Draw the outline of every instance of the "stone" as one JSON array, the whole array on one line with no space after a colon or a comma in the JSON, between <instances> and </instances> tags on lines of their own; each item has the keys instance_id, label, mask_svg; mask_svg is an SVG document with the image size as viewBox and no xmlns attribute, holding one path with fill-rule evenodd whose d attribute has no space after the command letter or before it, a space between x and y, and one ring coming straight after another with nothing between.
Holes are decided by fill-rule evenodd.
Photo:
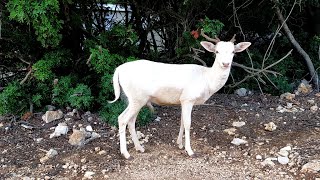
<instances>
[{"instance_id":1,"label":"stone","mask_svg":"<svg viewBox=\"0 0 320 180\"><path fill-rule=\"evenodd\" d=\"M315 104L315 100L313 99L309 99L311 100L307 100L308 103L312 105Z\"/></svg>"},{"instance_id":2,"label":"stone","mask_svg":"<svg viewBox=\"0 0 320 180\"><path fill-rule=\"evenodd\" d=\"M262 166L267 167L273 168L275 165L275 164L272 160L271 158L266 158L262 163L261 161Z\"/></svg>"},{"instance_id":3,"label":"stone","mask_svg":"<svg viewBox=\"0 0 320 180\"><path fill-rule=\"evenodd\" d=\"M235 128L229 128L222 131L226 133L229 135L235 135L235 131L238 129Z\"/></svg>"},{"instance_id":4,"label":"stone","mask_svg":"<svg viewBox=\"0 0 320 180\"><path fill-rule=\"evenodd\" d=\"M297 91L300 93L305 94L307 94L311 92L312 90L312 86L306 81L302 81L298 87Z\"/></svg>"},{"instance_id":5,"label":"stone","mask_svg":"<svg viewBox=\"0 0 320 180\"><path fill-rule=\"evenodd\" d=\"M157 116L155 120L156 122L160 122L161 118L162 117Z\"/></svg>"},{"instance_id":6,"label":"stone","mask_svg":"<svg viewBox=\"0 0 320 180\"><path fill-rule=\"evenodd\" d=\"M237 127L241 127L245 125L246 123L242 121L235 121L237 122L233 122L232 125L232 126Z\"/></svg>"},{"instance_id":7,"label":"stone","mask_svg":"<svg viewBox=\"0 0 320 180\"><path fill-rule=\"evenodd\" d=\"M46 154L47 157L51 158L59 154L58 153L55 149L50 149Z\"/></svg>"},{"instance_id":8,"label":"stone","mask_svg":"<svg viewBox=\"0 0 320 180\"><path fill-rule=\"evenodd\" d=\"M73 133L70 135L69 140L68 142L72 145L77 146L81 146L85 144L85 140L87 135L85 131L74 129L73 128Z\"/></svg>"},{"instance_id":9,"label":"stone","mask_svg":"<svg viewBox=\"0 0 320 180\"><path fill-rule=\"evenodd\" d=\"M262 160L262 156L260 155L256 155L256 159L258 160Z\"/></svg>"},{"instance_id":10,"label":"stone","mask_svg":"<svg viewBox=\"0 0 320 180\"><path fill-rule=\"evenodd\" d=\"M93 129L91 125L87 125L89 126L86 126L86 131L91 132L93 131Z\"/></svg>"},{"instance_id":11,"label":"stone","mask_svg":"<svg viewBox=\"0 0 320 180\"><path fill-rule=\"evenodd\" d=\"M291 146L287 146L280 149L280 151L284 150L282 151L288 151L289 153L292 149Z\"/></svg>"},{"instance_id":12,"label":"stone","mask_svg":"<svg viewBox=\"0 0 320 180\"><path fill-rule=\"evenodd\" d=\"M241 97L247 96L248 92L249 91L245 88L240 88L236 90L235 89L235 94L236 94Z\"/></svg>"},{"instance_id":13,"label":"stone","mask_svg":"<svg viewBox=\"0 0 320 180\"><path fill-rule=\"evenodd\" d=\"M245 140L239 138L235 138L230 142L233 144L238 146L242 144L246 144L249 143Z\"/></svg>"},{"instance_id":14,"label":"stone","mask_svg":"<svg viewBox=\"0 0 320 180\"><path fill-rule=\"evenodd\" d=\"M102 150L97 153L100 155L105 155L107 152L104 150Z\"/></svg>"},{"instance_id":15,"label":"stone","mask_svg":"<svg viewBox=\"0 0 320 180\"><path fill-rule=\"evenodd\" d=\"M92 179L93 177L92 176L96 173L91 171L86 171L84 175L84 178L87 179Z\"/></svg>"},{"instance_id":16,"label":"stone","mask_svg":"<svg viewBox=\"0 0 320 180\"><path fill-rule=\"evenodd\" d=\"M272 131L276 130L277 126L272 122L268 122L270 123L264 124L265 128L264 129L268 131Z\"/></svg>"},{"instance_id":17,"label":"stone","mask_svg":"<svg viewBox=\"0 0 320 180\"><path fill-rule=\"evenodd\" d=\"M68 128L67 124L63 122L64 123L59 123L57 127L56 127L54 132L51 134L50 133L50 138L57 137L62 136L60 135L65 135L67 134L69 129Z\"/></svg>"},{"instance_id":18,"label":"stone","mask_svg":"<svg viewBox=\"0 0 320 180\"><path fill-rule=\"evenodd\" d=\"M277 154L283 157L288 157L289 153L288 151L284 150L280 150Z\"/></svg>"},{"instance_id":19,"label":"stone","mask_svg":"<svg viewBox=\"0 0 320 180\"><path fill-rule=\"evenodd\" d=\"M319 109L317 105L312 106L310 108L311 112L315 113L315 112Z\"/></svg>"},{"instance_id":20,"label":"stone","mask_svg":"<svg viewBox=\"0 0 320 180\"><path fill-rule=\"evenodd\" d=\"M47 123L49 123L55 120L57 120L63 118L63 112L60 110L56 110L58 111L47 111L42 117L43 120Z\"/></svg>"},{"instance_id":21,"label":"stone","mask_svg":"<svg viewBox=\"0 0 320 180\"><path fill-rule=\"evenodd\" d=\"M294 94L287 92L285 93L284 93L280 95L280 99L284 100L282 99L284 99L292 101L295 97L295 94Z\"/></svg>"},{"instance_id":22,"label":"stone","mask_svg":"<svg viewBox=\"0 0 320 180\"><path fill-rule=\"evenodd\" d=\"M303 165L301 169L301 172L311 172L316 173L320 172L320 160L313 160Z\"/></svg>"},{"instance_id":23,"label":"stone","mask_svg":"<svg viewBox=\"0 0 320 180\"><path fill-rule=\"evenodd\" d=\"M284 165L289 163L289 159L290 158L286 157L279 156L277 159L279 163Z\"/></svg>"}]
</instances>

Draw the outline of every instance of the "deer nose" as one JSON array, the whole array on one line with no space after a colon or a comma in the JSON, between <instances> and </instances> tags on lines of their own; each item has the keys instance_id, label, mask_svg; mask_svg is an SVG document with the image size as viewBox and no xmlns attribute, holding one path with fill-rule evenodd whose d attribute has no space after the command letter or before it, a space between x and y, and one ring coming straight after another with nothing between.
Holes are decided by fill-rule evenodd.
<instances>
[{"instance_id":1,"label":"deer nose","mask_svg":"<svg viewBox=\"0 0 320 180\"><path fill-rule=\"evenodd\" d=\"M221 64L225 67L229 67L230 63L223 63Z\"/></svg>"}]
</instances>

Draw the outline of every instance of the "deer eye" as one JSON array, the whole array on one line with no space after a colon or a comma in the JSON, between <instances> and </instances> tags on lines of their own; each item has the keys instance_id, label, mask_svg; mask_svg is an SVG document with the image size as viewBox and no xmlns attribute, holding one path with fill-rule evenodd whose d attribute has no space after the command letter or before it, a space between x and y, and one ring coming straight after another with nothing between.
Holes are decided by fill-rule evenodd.
<instances>
[{"instance_id":1,"label":"deer eye","mask_svg":"<svg viewBox=\"0 0 320 180\"><path fill-rule=\"evenodd\" d=\"M216 51L214 52L217 54L220 52Z\"/></svg>"}]
</instances>

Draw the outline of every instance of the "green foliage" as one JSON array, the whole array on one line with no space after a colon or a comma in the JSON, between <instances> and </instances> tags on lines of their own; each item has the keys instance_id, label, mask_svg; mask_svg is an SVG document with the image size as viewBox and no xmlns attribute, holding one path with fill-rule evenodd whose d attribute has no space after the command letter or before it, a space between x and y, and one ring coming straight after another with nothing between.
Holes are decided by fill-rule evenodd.
<instances>
[{"instance_id":1,"label":"green foliage","mask_svg":"<svg viewBox=\"0 0 320 180\"><path fill-rule=\"evenodd\" d=\"M72 88L73 84L74 78L70 76L62 76L58 81L53 87L52 94L52 103L61 106L66 106L68 103L68 98L70 95L70 93L69 93Z\"/></svg>"},{"instance_id":2,"label":"green foliage","mask_svg":"<svg viewBox=\"0 0 320 180\"><path fill-rule=\"evenodd\" d=\"M34 1L30 2L26 0L9 0L6 6L10 13L10 18L19 22L24 23L31 24L34 29L37 36L37 40L40 41L43 47L56 46L60 43L62 37L59 33L62 27L62 20L57 19L57 15L59 12L59 0Z\"/></svg>"},{"instance_id":3,"label":"green foliage","mask_svg":"<svg viewBox=\"0 0 320 180\"><path fill-rule=\"evenodd\" d=\"M59 67L61 68L66 66L69 59L69 55L68 51L62 50L57 50L55 51L51 51L47 53L43 56L43 58L38 61L33 65L33 69L35 70L34 75L38 81L39 80L42 81L53 80L54 76L55 76L54 72L54 68Z\"/></svg>"},{"instance_id":4,"label":"green foliage","mask_svg":"<svg viewBox=\"0 0 320 180\"><path fill-rule=\"evenodd\" d=\"M93 100L93 96L92 96L90 88L87 85L79 83L75 88L71 89L69 95L68 100L73 108L74 107L75 107L79 109L87 109L91 107Z\"/></svg>"},{"instance_id":5,"label":"green foliage","mask_svg":"<svg viewBox=\"0 0 320 180\"><path fill-rule=\"evenodd\" d=\"M14 83L10 83L0 94L0 115L10 114L14 114L14 115L23 113L21 112L24 108L28 107L28 103L29 104L25 97L25 95L21 86L18 82L12 82Z\"/></svg>"},{"instance_id":6,"label":"green foliage","mask_svg":"<svg viewBox=\"0 0 320 180\"><path fill-rule=\"evenodd\" d=\"M105 103L99 114L107 123L112 125L114 126L118 126L118 116L126 109L127 105L125 101L124 101L119 100L114 103L111 104ZM153 117L153 115L149 109L145 107L143 107L140 111L136 121L137 121L138 125L143 126L148 124Z\"/></svg>"},{"instance_id":7,"label":"green foliage","mask_svg":"<svg viewBox=\"0 0 320 180\"><path fill-rule=\"evenodd\" d=\"M222 30L224 26L224 24L218 20L212 20L207 17L206 16L204 20L199 22L197 25L197 26L199 29L202 28L204 32L205 33L211 37L214 37L219 35Z\"/></svg>"},{"instance_id":8,"label":"green foliage","mask_svg":"<svg viewBox=\"0 0 320 180\"><path fill-rule=\"evenodd\" d=\"M196 26L198 29L198 33L200 33L200 29L203 29L204 33L211 37L217 36L221 32L223 27L224 27L224 24L218 20L212 20L207 17L204 18L206 19L199 21L199 22ZM191 47L198 48L200 47L200 40L203 40L203 38L199 36L199 38L194 38L196 37L192 36L191 32L183 32L182 38L183 40L183 42L180 47L176 49L176 53L178 57L180 57L186 54L190 53L190 51Z\"/></svg>"}]
</instances>

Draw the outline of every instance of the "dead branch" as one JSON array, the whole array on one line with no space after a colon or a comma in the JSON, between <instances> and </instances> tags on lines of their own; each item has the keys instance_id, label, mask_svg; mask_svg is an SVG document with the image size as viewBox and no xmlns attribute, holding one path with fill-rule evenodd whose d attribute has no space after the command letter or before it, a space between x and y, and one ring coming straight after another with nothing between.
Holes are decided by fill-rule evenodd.
<instances>
[{"instance_id":1,"label":"dead branch","mask_svg":"<svg viewBox=\"0 0 320 180\"><path fill-rule=\"evenodd\" d=\"M228 86L232 88L233 88L237 86L245 81L250 78L257 76L258 76L262 73L267 71L265 70L267 70L272 67L284 60L285 58L291 54L292 50L290 50L286 55L274 63L266 67L255 72L250 74L245 77L240 81L235 84L231 85Z\"/></svg>"},{"instance_id":2,"label":"dead branch","mask_svg":"<svg viewBox=\"0 0 320 180\"><path fill-rule=\"evenodd\" d=\"M303 57L306 63L309 70L310 75L313 82L318 92L319 90L319 78L317 73L315 70L314 66L310 57L304 49L302 48L293 35L291 31L286 23L279 6L278 5L278 0L274 0L276 11L276 13L280 22L283 24L283 29L285 32L288 38L291 43L295 48L299 54ZM297 3L295 0L294 5Z\"/></svg>"},{"instance_id":3,"label":"dead branch","mask_svg":"<svg viewBox=\"0 0 320 180\"><path fill-rule=\"evenodd\" d=\"M91 53L86 63L88 65L90 63L92 56L92 55Z\"/></svg>"},{"instance_id":4,"label":"dead branch","mask_svg":"<svg viewBox=\"0 0 320 180\"><path fill-rule=\"evenodd\" d=\"M18 51L15 51L15 53L17 56L16 57L23 62L29 65L31 64L31 63L23 59L21 55Z\"/></svg>"},{"instance_id":5,"label":"dead branch","mask_svg":"<svg viewBox=\"0 0 320 180\"><path fill-rule=\"evenodd\" d=\"M24 79L20 81L20 85L24 84L27 79L28 79L32 72L32 68L31 67L28 73L27 73Z\"/></svg>"}]
</instances>

